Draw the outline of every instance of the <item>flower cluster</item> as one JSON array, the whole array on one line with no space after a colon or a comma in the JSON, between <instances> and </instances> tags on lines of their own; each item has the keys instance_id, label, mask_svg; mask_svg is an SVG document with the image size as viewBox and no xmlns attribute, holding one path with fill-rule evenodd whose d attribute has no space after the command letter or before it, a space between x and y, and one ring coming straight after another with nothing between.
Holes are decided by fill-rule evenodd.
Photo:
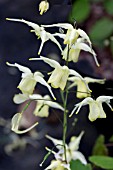
<instances>
[{"instance_id":1,"label":"flower cluster","mask_svg":"<svg viewBox=\"0 0 113 170\"><path fill-rule=\"evenodd\" d=\"M98 118L106 118L106 114L103 109L102 103L106 103L111 109L110 101L113 97L111 96L99 96L96 100L92 98L91 93L92 92L89 87L89 83L95 83L104 84L106 79L99 79L88 77L83 77L75 70L70 68L68 62L74 62L74 63L78 62L81 50L88 52L93 55L96 65L99 66L99 64L95 53L92 47L92 44L89 37L82 29L78 28L78 29L69 23L61 23L49 25L39 25L35 23L21 19L13 19L7 18L7 20L18 22L26 24L32 28L31 32L34 32L37 38L41 40L41 44L37 54L41 56L39 56L36 58L30 58L30 59L38 62L42 61L52 67L52 71L48 75L48 79L46 82L44 75L39 70L33 73L30 69L17 63L11 64L7 61L7 65L12 67L16 67L22 72L21 81L17 87L22 92L15 95L13 99L16 104L19 104L28 101L27 106L23 109L21 113L16 113L12 119L12 130L19 134L27 132L36 126L39 123L37 122L33 125L27 129L23 130L19 130L20 121L21 121L23 113L28 107L31 102L35 100L36 102L36 107L33 113L35 116L44 117L49 117L49 107L56 109L60 109L64 113L63 128L63 140L58 140L46 135L46 137L52 141L58 150L58 153L50 149L46 149L50 152L54 154L55 159L51 163L46 169L46 170L50 169L55 170L62 170L66 169L70 170L70 164L71 160L79 159L83 164L88 164L83 154L78 151L79 145L83 133L82 131L78 137L73 136L70 141L70 142L67 146L66 142L67 120L68 116L67 102L68 94L72 87L76 86L76 97L81 99L84 98L82 101L75 105L74 109L72 109L70 116L72 116L74 112L78 113L82 106L89 105L90 112L88 117L90 121L94 121ZM42 51L45 42L49 41L50 40L57 45L61 53L64 64L62 65L58 62L54 60L40 55ZM36 94L35 90L37 83L41 84L47 88L52 97L52 98L48 95L43 96L40 94ZM46 0L41 2L39 6L39 10L41 15L48 10L49 6L48 2ZM62 97L62 104L59 104L58 100L55 96L53 92L52 88L59 89ZM60 32L56 32L52 34L45 29L49 27L57 27L62 29L62 33ZM62 46L56 38L57 36L63 40L64 50Z\"/></svg>"}]
</instances>

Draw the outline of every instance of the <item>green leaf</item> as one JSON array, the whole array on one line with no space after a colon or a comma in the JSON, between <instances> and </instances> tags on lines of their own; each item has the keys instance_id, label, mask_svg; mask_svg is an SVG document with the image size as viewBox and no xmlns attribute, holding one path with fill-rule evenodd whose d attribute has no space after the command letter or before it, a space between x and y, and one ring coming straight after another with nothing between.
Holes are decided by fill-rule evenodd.
<instances>
[{"instance_id":1,"label":"green leaf","mask_svg":"<svg viewBox=\"0 0 113 170\"><path fill-rule=\"evenodd\" d=\"M108 14L113 15L113 0L105 0L104 3L104 7Z\"/></svg>"},{"instance_id":2,"label":"green leaf","mask_svg":"<svg viewBox=\"0 0 113 170\"><path fill-rule=\"evenodd\" d=\"M113 142L113 135L112 135L109 140L109 142ZM113 46L112 45L112 47L113 47Z\"/></svg>"},{"instance_id":3,"label":"green leaf","mask_svg":"<svg viewBox=\"0 0 113 170\"><path fill-rule=\"evenodd\" d=\"M92 27L89 33L91 40L92 38L93 43L97 43L101 42L105 39L107 38L112 34L113 30L113 21L105 17L101 19L96 22Z\"/></svg>"},{"instance_id":4,"label":"green leaf","mask_svg":"<svg viewBox=\"0 0 113 170\"><path fill-rule=\"evenodd\" d=\"M73 162L72 160L70 164L71 170L92 170L91 164L87 164L87 165L82 164L79 160L73 160Z\"/></svg>"},{"instance_id":5,"label":"green leaf","mask_svg":"<svg viewBox=\"0 0 113 170\"><path fill-rule=\"evenodd\" d=\"M97 139L93 148L92 153L94 155L108 155L108 150L105 144L104 145L105 139L104 135L100 135Z\"/></svg>"},{"instance_id":6,"label":"green leaf","mask_svg":"<svg viewBox=\"0 0 113 170\"><path fill-rule=\"evenodd\" d=\"M113 169L113 158L112 157L104 156L90 156L89 159L89 161L93 163L95 165L101 168L106 169L110 169L108 170Z\"/></svg>"},{"instance_id":7,"label":"green leaf","mask_svg":"<svg viewBox=\"0 0 113 170\"><path fill-rule=\"evenodd\" d=\"M69 21L72 22L74 21L74 19L78 22L76 23L81 23L87 19L89 15L90 11L90 5L88 0L76 0L73 5L72 7L72 11L69 16Z\"/></svg>"}]
</instances>

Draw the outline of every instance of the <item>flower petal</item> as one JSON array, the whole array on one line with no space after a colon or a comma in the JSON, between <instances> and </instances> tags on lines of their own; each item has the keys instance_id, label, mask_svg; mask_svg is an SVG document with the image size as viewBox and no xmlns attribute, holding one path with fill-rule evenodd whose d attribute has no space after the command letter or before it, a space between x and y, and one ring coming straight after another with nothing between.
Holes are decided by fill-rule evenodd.
<instances>
[{"instance_id":1,"label":"flower petal","mask_svg":"<svg viewBox=\"0 0 113 170\"><path fill-rule=\"evenodd\" d=\"M50 86L48 84L43 78L39 76L35 76L35 80L41 84L47 87L51 94L54 99L55 101L56 99L52 91Z\"/></svg>"},{"instance_id":2,"label":"flower petal","mask_svg":"<svg viewBox=\"0 0 113 170\"><path fill-rule=\"evenodd\" d=\"M64 111L64 108L59 104L55 102L51 101L46 101L45 103L49 106L53 108L59 109L63 111Z\"/></svg>"},{"instance_id":3,"label":"flower petal","mask_svg":"<svg viewBox=\"0 0 113 170\"><path fill-rule=\"evenodd\" d=\"M19 93L19 94L14 95L13 101L15 102L13 103L19 104L24 102L29 99L29 95L27 94L23 94Z\"/></svg>"},{"instance_id":4,"label":"flower petal","mask_svg":"<svg viewBox=\"0 0 113 170\"><path fill-rule=\"evenodd\" d=\"M72 159L75 160L79 160L84 164L85 164L86 166L87 162L84 156L81 152L77 151L73 151L75 152L72 152Z\"/></svg>"},{"instance_id":5,"label":"flower petal","mask_svg":"<svg viewBox=\"0 0 113 170\"><path fill-rule=\"evenodd\" d=\"M14 115L12 119L12 129L11 127L12 131L13 131L18 134L22 134L27 132L34 128L38 123L37 121L34 125L33 125L27 129L25 130L19 130L19 125L22 118L22 113L18 113Z\"/></svg>"},{"instance_id":6,"label":"flower petal","mask_svg":"<svg viewBox=\"0 0 113 170\"><path fill-rule=\"evenodd\" d=\"M70 144L69 142L69 147L71 151L74 151L79 149L79 144L82 137L84 133L84 131L82 131L79 135L78 137L74 137L76 136L71 137Z\"/></svg>"},{"instance_id":7,"label":"flower petal","mask_svg":"<svg viewBox=\"0 0 113 170\"><path fill-rule=\"evenodd\" d=\"M60 44L53 35L48 32L46 32L47 35L49 39L55 43L59 48L61 51L62 53L62 49Z\"/></svg>"},{"instance_id":8,"label":"flower petal","mask_svg":"<svg viewBox=\"0 0 113 170\"><path fill-rule=\"evenodd\" d=\"M92 43L91 42L88 35L82 30L81 29L77 29L77 31L81 37L87 40L87 41L90 45L90 47Z\"/></svg>"},{"instance_id":9,"label":"flower petal","mask_svg":"<svg viewBox=\"0 0 113 170\"><path fill-rule=\"evenodd\" d=\"M79 111L79 112L82 106L88 105L86 105L94 101L91 97L88 97L84 99L83 101L75 105L75 108L72 111L70 115L70 117L73 115L74 112L75 112L75 110L77 109L76 114L78 114ZM78 108L78 109L77 109Z\"/></svg>"},{"instance_id":10,"label":"flower petal","mask_svg":"<svg viewBox=\"0 0 113 170\"><path fill-rule=\"evenodd\" d=\"M43 27L60 27L66 29L73 29L73 26L71 24L67 23L60 23L56 24L46 25L40 25Z\"/></svg>"},{"instance_id":11,"label":"flower petal","mask_svg":"<svg viewBox=\"0 0 113 170\"><path fill-rule=\"evenodd\" d=\"M61 140L56 139L48 135L46 135L47 138L52 141L54 145L55 145L57 149L61 150L63 147L63 141Z\"/></svg>"},{"instance_id":12,"label":"flower petal","mask_svg":"<svg viewBox=\"0 0 113 170\"><path fill-rule=\"evenodd\" d=\"M21 71L24 73L26 73L30 74L31 72L32 71L28 68L18 64L17 63L11 64L9 62L5 63L9 66L16 67Z\"/></svg>"},{"instance_id":13,"label":"flower petal","mask_svg":"<svg viewBox=\"0 0 113 170\"><path fill-rule=\"evenodd\" d=\"M58 62L52 59L47 58L42 56L39 57L41 58L31 58L28 60L42 60L48 64L52 67L55 68L55 67L59 67L60 65Z\"/></svg>"},{"instance_id":14,"label":"flower petal","mask_svg":"<svg viewBox=\"0 0 113 170\"><path fill-rule=\"evenodd\" d=\"M6 18L6 20L14 21L19 22L25 23L26 24L34 29L34 30L39 31L40 31L40 29L39 25L32 22L27 21L23 19L18 19Z\"/></svg>"}]
</instances>

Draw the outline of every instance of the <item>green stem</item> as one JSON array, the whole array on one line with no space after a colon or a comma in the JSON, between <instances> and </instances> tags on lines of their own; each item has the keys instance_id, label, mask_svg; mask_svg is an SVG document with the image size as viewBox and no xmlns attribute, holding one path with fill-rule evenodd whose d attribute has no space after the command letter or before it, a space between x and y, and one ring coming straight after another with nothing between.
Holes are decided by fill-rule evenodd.
<instances>
[{"instance_id":1,"label":"green stem","mask_svg":"<svg viewBox=\"0 0 113 170\"><path fill-rule=\"evenodd\" d=\"M68 95L68 91L66 90L65 98L64 103L64 113L63 126L63 140L64 152L65 160L67 163L66 149L66 140L67 126L67 101Z\"/></svg>"}]
</instances>

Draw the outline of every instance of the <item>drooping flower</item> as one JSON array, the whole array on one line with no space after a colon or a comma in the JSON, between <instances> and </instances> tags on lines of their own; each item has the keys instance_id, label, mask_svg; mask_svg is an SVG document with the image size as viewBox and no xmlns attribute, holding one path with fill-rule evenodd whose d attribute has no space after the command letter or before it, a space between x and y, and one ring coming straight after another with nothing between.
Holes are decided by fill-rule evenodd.
<instances>
[{"instance_id":1,"label":"drooping flower","mask_svg":"<svg viewBox=\"0 0 113 170\"><path fill-rule=\"evenodd\" d=\"M23 19L15 19L5 18L8 20L13 21L20 22L24 23L33 28L34 29L30 31L32 32L36 32L35 33L39 40L39 38L41 38L41 42L42 41L38 52L38 56L40 54L43 47L44 43L50 39L52 41L56 44L57 44L57 45L62 52L62 50L61 45L59 43L53 35L48 32L45 31L44 27L40 27L39 25L32 22L27 21Z\"/></svg>"},{"instance_id":2,"label":"drooping flower","mask_svg":"<svg viewBox=\"0 0 113 170\"><path fill-rule=\"evenodd\" d=\"M17 113L13 116L12 121L12 126L11 130L18 134L21 134L26 133L32 129L37 125L38 125L38 122L35 123L35 124L28 128L24 130L19 130L20 120L21 122L22 117L22 113Z\"/></svg>"},{"instance_id":3,"label":"drooping flower","mask_svg":"<svg viewBox=\"0 0 113 170\"><path fill-rule=\"evenodd\" d=\"M98 118L106 118L106 114L103 109L102 104L102 103L106 103L111 109L112 110L113 110L110 104L110 100L113 99L113 97L111 96L99 96L95 101L93 98L89 97L86 98L81 102L75 105L75 107L72 112L70 116L76 111L76 114L80 111L81 107L87 105L88 103L89 107L89 111L90 109L89 115L88 117L90 121L94 121Z\"/></svg>"},{"instance_id":4,"label":"drooping flower","mask_svg":"<svg viewBox=\"0 0 113 170\"><path fill-rule=\"evenodd\" d=\"M79 77L82 81L83 79L83 81L86 85L89 91L90 91L89 87L87 85L84 80L82 76L74 70L68 68L66 65L62 66L56 61L45 57L40 56L40 58L32 58L29 60L42 60L48 64L52 67L55 68L51 73L51 75L48 81L48 83L50 83L53 88L61 88L59 89L64 90L65 87L68 79L69 75L73 75Z\"/></svg>"},{"instance_id":5,"label":"drooping flower","mask_svg":"<svg viewBox=\"0 0 113 170\"><path fill-rule=\"evenodd\" d=\"M85 43L83 38L78 38L74 44L70 47L67 45L62 53L63 57L63 59L67 61L68 60L69 61L78 62L79 57L81 50L87 51L87 52L91 53L94 57L94 59L97 65L99 66L99 64L96 57L96 54L92 48Z\"/></svg>"},{"instance_id":6,"label":"drooping flower","mask_svg":"<svg viewBox=\"0 0 113 170\"><path fill-rule=\"evenodd\" d=\"M49 4L47 0L44 0L40 2L39 7L40 15L41 15L46 12L49 8Z\"/></svg>"},{"instance_id":7,"label":"drooping flower","mask_svg":"<svg viewBox=\"0 0 113 170\"><path fill-rule=\"evenodd\" d=\"M47 138L51 140L58 150L58 152L56 152L52 151L52 152L54 155L56 160L52 161L50 165L46 168L47 170L50 169L55 170L53 169L57 170L58 167L58 170L60 170L60 166L61 167L62 167L61 169L64 170L65 168L69 170L71 170L70 168L70 164L71 160L77 160L77 159L81 161L81 163L86 164L87 164L87 162L83 154L79 151L78 152L79 146L79 144L84 132L81 132L79 136L77 137L75 136L71 137L71 139L68 145L66 143L66 156L67 160L65 160L64 151L63 145L63 141L61 140L56 139L47 135L46 136Z\"/></svg>"},{"instance_id":8,"label":"drooping flower","mask_svg":"<svg viewBox=\"0 0 113 170\"><path fill-rule=\"evenodd\" d=\"M91 42L88 36L83 30L74 28L71 24L67 23L57 23L59 24L45 25L41 25L44 27L58 27L62 28L67 29L67 31L66 35L64 34L59 34L61 33L57 34L60 38L64 38L64 44L69 44L70 45L74 44L79 36L81 37L89 43L91 47Z\"/></svg>"},{"instance_id":9,"label":"drooping flower","mask_svg":"<svg viewBox=\"0 0 113 170\"><path fill-rule=\"evenodd\" d=\"M41 95L37 94L32 94L34 95L30 95L30 99L36 100L37 102L36 107L33 113L34 113L35 116L44 117L48 117L49 113L49 107L56 108L54 109L59 109L63 111L64 111L64 109L61 105L56 102L51 101L51 99L49 95L45 95L43 98Z\"/></svg>"},{"instance_id":10,"label":"drooping flower","mask_svg":"<svg viewBox=\"0 0 113 170\"><path fill-rule=\"evenodd\" d=\"M59 37L64 39L64 44L68 44L67 45L63 52L62 51L63 57L66 61L68 57L68 61L70 61L77 62L78 60L79 55L81 50L87 51L91 53L92 54L93 54L95 62L96 62L97 66L99 66L99 64L97 60L96 55L93 49L92 50L92 45L90 44L92 44L88 36L83 30L74 28L71 24L67 23L63 23L59 24L45 25L41 25L44 27L60 27L66 29L67 29L67 33L66 34L62 33L56 33L52 35L56 36L60 36ZM86 41L89 45L89 46L85 43ZM69 53L68 51L69 49Z\"/></svg>"},{"instance_id":11,"label":"drooping flower","mask_svg":"<svg viewBox=\"0 0 113 170\"><path fill-rule=\"evenodd\" d=\"M52 91L50 86L48 84L44 79L43 77L45 76L41 73L37 71L38 72L32 73L31 70L28 68L23 66L16 63L15 64L11 64L7 62L7 65L14 67L17 67L20 71L24 72L22 74L22 79L19 84L18 87L22 92L22 93L27 95L22 96L21 94L20 97L22 97L26 98L28 94L29 95L32 94L37 83L37 82L47 87L54 99L56 99Z\"/></svg>"},{"instance_id":12,"label":"drooping flower","mask_svg":"<svg viewBox=\"0 0 113 170\"><path fill-rule=\"evenodd\" d=\"M83 82L79 77L71 76L73 77L69 77L68 80L72 82L74 82L70 85L69 89L75 86L77 86L77 90L76 95L77 98L85 98L90 96L91 95L86 87L86 86ZM84 80L88 86L88 83L95 83L104 84L105 83L105 79L96 79L88 77L84 77Z\"/></svg>"}]
</instances>

